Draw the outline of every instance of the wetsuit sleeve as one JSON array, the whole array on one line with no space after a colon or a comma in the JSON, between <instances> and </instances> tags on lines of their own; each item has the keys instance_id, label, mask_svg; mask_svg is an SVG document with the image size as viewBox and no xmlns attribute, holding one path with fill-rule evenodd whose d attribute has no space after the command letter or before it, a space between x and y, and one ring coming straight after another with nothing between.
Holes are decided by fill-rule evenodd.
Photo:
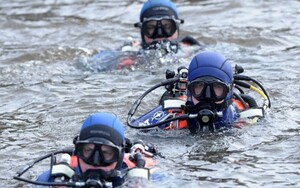
<instances>
[{"instance_id":1,"label":"wetsuit sleeve","mask_svg":"<svg viewBox=\"0 0 300 188\"><path fill-rule=\"evenodd\" d=\"M53 180L51 180L50 171L50 170L47 171L38 176L37 181L42 182L53 182Z\"/></svg>"},{"instance_id":2,"label":"wetsuit sleeve","mask_svg":"<svg viewBox=\"0 0 300 188\"><path fill-rule=\"evenodd\" d=\"M230 105L229 105L226 111L226 113L225 111L223 117L224 119L222 120L228 124L231 124L235 122L237 119L238 117L237 110L232 104Z\"/></svg>"},{"instance_id":3,"label":"wetsuit sleeve","mask_svg":"<svg viewBox=\"0 0 300 188\"><path fill-rule=\"evenodd\" d=\"M125 181L124 178L119 177L115 177L114 179L113 177L112 183L113 187L117 187L122 185Z\"/></svg>"},{"instance_id":4,"label":"wetsuit sleeve","mask_svg":"<svg viewBox=\"0 0 300 188\"><path fill-rule=\"evenodd\" d=\"M223 116L221 118L217 119L216 123L215 126L216 124L216 129L220 129L220 128L233 126L234 122L237 120L238 116L236 108L232 105L229 105L227 109L223 111Z\"/></svg>"}]
</instances>

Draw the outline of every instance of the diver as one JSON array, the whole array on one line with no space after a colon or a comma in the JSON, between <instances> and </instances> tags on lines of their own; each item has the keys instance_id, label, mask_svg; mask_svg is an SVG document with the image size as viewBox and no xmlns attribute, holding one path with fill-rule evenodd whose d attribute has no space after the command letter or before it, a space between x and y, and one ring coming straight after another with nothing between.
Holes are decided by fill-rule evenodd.
<instances>
[{"instance_id":1,"label":"diver","mask_svg":"<svg viewBox=\"0 0 300 188\"><path fill-rule=\"evenodd\" d=\"M200 46L200 43L195 39L190 36L186 36L182 38L179 37L179 25L184 23L184 20L179 18L179 14L176 5L172 1L168 0L147 0L144 4L140 12L140 22L134 24L134 26L140 28L141 38L141 46L143 50L152 49L163 48L169 52L177 53L180 44L189 46L192 45L196 45ZM134 46L139 46L139 42L134 41L130 44Z\"/></svg>"},{"instance_id":2,"label":"diver","mask_svg":"<svg viewBox=\"0 0 300 188\"><path fill-rule=\"evenodd\" d=\"M128 114L127 124L132 128L143 129L149 129L155 127L166 130L171 129L181 129L188 128L192 134L205 130L212 131L223 129L239 125L238 120L243 119L248 119L252 122L256 122L260 118L264 117L264 113L267 108L271 106L269 97L263 86L259 82L254 79L244 75L240 75L243 71L242 67L235 66L235 74L229 60L219 53L206 51L195 56L190 63L188 68L184 67L179 67L177 73L167 70L166 75L167 80L160 83L147 90L134 104ZM159 101L159 105L145 114L135 119L132 118L143 98L152 91L161 86L165 86L166 90ZM246 88L255 92L262 96L263 100L263 104L258 106L257 101L250 95L245 92L242 88Z\"/></svg>"},{"instance_id":3,"label":"diver","mask_svg":"<svg viewBox=\"0 0 300 188\"><path fill-rule=\"evenodd\" d=\"M188 99L186 104L188 113L199 113L197 119L188 119L188 127L192 133L194 133L201 128L201 129L207 125L210 130L219 129L225 126L231 126L233 122L237 120L238 116L238 112L233 103L232 104L233 92L233 70L230 61L221 55L213 52L204 52L194 57L191 62L188 68L188 82L187 86L188 90ZM205 119L206 116L209 115L210 119Z\"/></svg>"},{"instance_id":4,"label":"diver","mask_svg":"<svg viewBox=\"0 0 300 188\"><path fill-rule=\"evenodd\" d=\"M68 150L49 154L37 160L23 171L18 173L14 178L19 180L38 185L76 187L114 187L122 185L126 179L134 177L143 178L148 180L150 176L150 168L154 166L156 162L153 157L156 152L156 150L153 145L146 145L141 141L133 143L128 139L125 138L123 125L115 115L108 113L97 113L89 116L84 122L78 136L74 138L74 142L75 148ZM36 181L27 180L21 177L24 173L36 163L50 157L51 157L51 168L39 176ZM61 154L61 158L57 163L55 159L57 154Z\"/></svg>"},{"instance_id":5,"label":"diver","mask_svg":"<svg viewBox=\"0 0 300 188\"><path fill-rule=\"evenodd\" d=\"M144 4L140 12L139 22L134 24L135 27L140 28L141 37L140 41L129 37L119 49L115 50L106 50L98 53L89 58L83 57L79 58L78 63L96 72L103 71L108 71L114 69L120 70L123 69L133 69L137 66L148 62L152 60L154 56L158 58L168 55L187 57L200 49L202 45L197 40L190 36L180 37L179 26L180 24L184 23L184 20L179 18L179 14L176 6L171 0L147 0ZM189 45L192 48L188 48Z\"/></svg>"}]
</instances>

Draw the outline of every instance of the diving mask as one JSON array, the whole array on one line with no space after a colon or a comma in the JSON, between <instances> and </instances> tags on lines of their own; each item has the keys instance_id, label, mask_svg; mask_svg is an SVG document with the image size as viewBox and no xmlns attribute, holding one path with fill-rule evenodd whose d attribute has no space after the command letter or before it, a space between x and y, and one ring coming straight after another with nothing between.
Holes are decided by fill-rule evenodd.
<instances>
[{"instance_id":1,"label":"diving mask","mask_svg":"<svg viewBox=\"0 0 300 188\"><path fill-rule=\"evenodd\" d=\"M188 84L188 89L192 96L198 100L198 101L205 100L215 101L216 102L221 101L225 99L229 91L229 86L223 82L215 78L211 77L201 77L203 78L199 78L193 81Z\"/></svg>"},{"instance_id":2,"label":"diving mask","mask_svg":"<svg viewBox=\"0 0 300 188\"><path fill-rule=\"evenodd\" d=\"M163 38L168 38L172 36L177 30L178 26L177 22L181 23L175 19L171 17L162 17L160 18L152 18L144 19L144 20L141 25L142 34L147 37L152 39Z\"/></svg>"},{"instance_id":3,"label":"diving mask","mask_svg":"<svg viewBox=\"0 0 300 188\"><path fill-rule=\"evenodd\" d=\"M86 163L90 165L97 166L108 166L115 162L118 162L120 157L121 149L113 144L111 143L106 143L94 141L95 142L87 141L81 141L76 143L76 153L78 156L80 158Z\"/></svg>"}]
</instances>

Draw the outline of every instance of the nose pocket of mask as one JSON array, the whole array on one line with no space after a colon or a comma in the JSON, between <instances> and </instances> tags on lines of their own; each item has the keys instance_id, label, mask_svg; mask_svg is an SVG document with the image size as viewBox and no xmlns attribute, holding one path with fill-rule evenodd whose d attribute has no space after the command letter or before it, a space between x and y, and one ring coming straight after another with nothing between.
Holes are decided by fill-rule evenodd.
<instances>
[{"instance_id":1,"label":"nose pocket of mask","mask_svg":"<svg viewBox=\"0 0 300 188\"><path fill-rule=\"evenodd\" d=\"M211 98L212 96L211 95L211 91L210 86L207 86L205 90L205 98Z\"/></svg>"},{"instance_id":2,"label":"nose pocket of mask","mask_svg":"<svg viewBox=\"0 0 300 188\"><path fill-rule=\"evenodd\" d=\"M99 165L100 163L100 157L99 152L100 151L96 150L93 157L94 158L93 161L94 164Z\"/></svg>"},{"instance_id":3,"label":"nose pocket of mask","mask_svg":"<svg viewBox=\"0 0 300 188\"><path fill-rule=\"evenodd\" d=\"M164 36L163 33L162 29L163 28L159 27L157 29L157 37L163 37Z\"/></svg>"}]
</instances>

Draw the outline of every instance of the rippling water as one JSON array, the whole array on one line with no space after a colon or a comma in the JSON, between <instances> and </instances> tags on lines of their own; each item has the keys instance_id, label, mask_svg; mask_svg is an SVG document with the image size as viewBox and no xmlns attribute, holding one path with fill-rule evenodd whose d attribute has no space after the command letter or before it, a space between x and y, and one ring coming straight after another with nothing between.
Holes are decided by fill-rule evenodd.
<instances>
[{"instance_id":1,"label":"rippling water","mask_svg":"<svg viewBox=\"0 0 300 188\"><path fill-rule=\"evenodd\" d=\"M26 187L25 185L12 179L16 172L28 162L51 150L71 146L73 136L77 133L84 118L91 113L99 111L115 112L125 123L128 109L141 93L164 78L164 73L167 68L175 70L180 65L188 65L189 58L182 62L136 69L96 73L79 68L75 62L80 55L89 56L100 50L117 49L127 37L139 38L140 33L131 25L137 21L142 1L54 0L34 1L20 0L12 0L0 2L0 80L0 158L2 165L0 172L0 187ZM299 99L300 21L300 0L277 1L253 0L244 2L217 0L187 1L177 0L178 8L185 21L181 28L181 35L188 34L193 36L203 43L205 50L212 50L220 52L245 68L245 74L260 80L269 92L272 102L272 108L265 121L253 126L218 135L202 135L192 137L186 133L171 132L158 135L145 135L126 127L127 134L131 137L143 138L157 145L160 151L165 155L167 159L160 159L160 168L169 177L158 185L164 187L300 187L300 150ZM157 100L160 93L156 92L145 100L149 103Z\"/></svg>"}]
</instances>

